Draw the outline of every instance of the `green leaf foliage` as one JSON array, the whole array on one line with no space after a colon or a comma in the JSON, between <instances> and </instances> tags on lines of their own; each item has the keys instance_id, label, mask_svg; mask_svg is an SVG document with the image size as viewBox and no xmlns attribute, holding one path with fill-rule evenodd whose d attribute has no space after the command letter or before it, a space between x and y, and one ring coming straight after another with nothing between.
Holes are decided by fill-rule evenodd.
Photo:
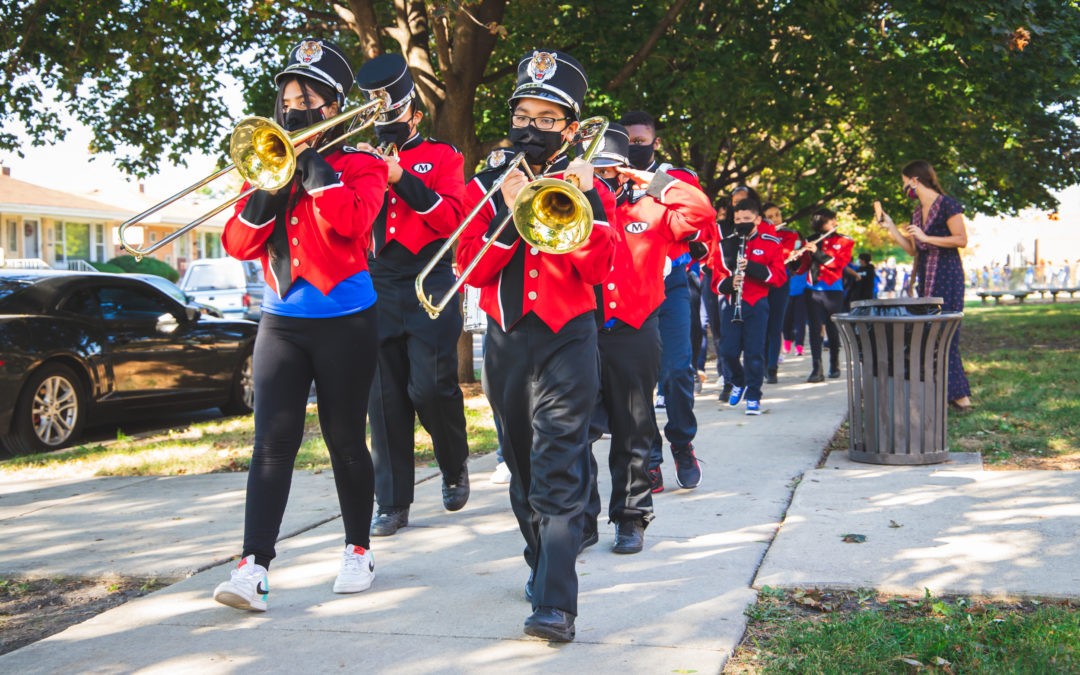
<instances>
[{"instance_id":1,"label":"green leaf foliage","mask_svg":"<svg viewBox=\"0 0 1080 675\"><path fill-rule=\"evenodd\" d=\"M153 258L148 257L137 261L132 255L122 255L109 260L107 264L117 268L126 273L132 273L151 274L163 277L175 283L179 280L179 272L168 264Z\"/></svg>"},{"instance_id":2,"label":"green leaf foliage","mask_svg":"<svg viewBox=\"0 0 1080 675\"><path fill-rule=\"evenodd\" d=\"M179 163L190 150L219 151L232 124L221 98L225 73L243 82L248 112L267 115L273 99L272 75L280 69L289 45L305 34L336 39L358 62L383 50L407 53L426 112L425 130L460 147L472 167L505 135L517 60L534 47L568 50L586 66L591 84L585 113L617 117L628 109L645 109L658 118L664 158L697 171L707 192L714 197L738 184L751 184L796 221L823 204L868 219L874 198L896 215L908 209L899 189L899 168L914 158L928 159L938 169L944 188L975 213L1013 212L1027 206L1055 208L1052 191L1080 182L1080 67L1080 3L1076 0L987 0L976 3L941 3L924 0L811 2L739 0L725 2L492 0L354 0L346 4L305 0L214 2L207 0L69 2L17 0L0 5L0 117L20 122L38 145L64 140L56 103L94 131L93 152L118 152L120 169L140 175L155 171L162 159ZM0 133L0 147L14 148L16 136Z\"/></svg>"}]
</instances>

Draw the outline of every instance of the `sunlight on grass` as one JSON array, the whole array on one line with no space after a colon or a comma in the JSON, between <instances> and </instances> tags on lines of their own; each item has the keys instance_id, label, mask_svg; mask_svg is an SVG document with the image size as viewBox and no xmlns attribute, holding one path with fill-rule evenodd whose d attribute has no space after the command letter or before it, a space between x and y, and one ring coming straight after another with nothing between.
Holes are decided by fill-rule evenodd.
<instances>
[{"instance_id":1,"label":"sunlight on grass","mask_svg":"<svg viewBox=\"0 0 1080 675\"><path fill-rule=\"evenodd\" d=\"M172 430L137 439L122 436L115 442L78 447L57 452L17 457L0 463L0 477L28 479L105 476L181 475L244 471L248 469L254 438L253 415L196 423L185 429ZM498 446L490 407L482 394L465 398L466 427L471 452L477 455L492 451ZM319 427L316 406L310 405L306 414L304 436L295 465L296 469L314 471L331 469L329 454ZM425 464L434 459L431 438L417 422L415 436L415 457L418 464Z\"/></svg>"},{"instance_id":2,"label":"sunlight on grass","mask_svg":"<svg viewBox=\"0 0 1080 675\"><path fill-rule=\"evenodd\" d=\"M965 416L949 415L949 443L952 450L982 452L989 466L1028 468L1075 468L1072 464L1054 465L1054 461L1080 454L1080 442L1075 423L1080 407L1080 302L1018 306L976 307L966 312L961 332L961 352L971 385L975 411Z\"/></svg>"}]
</instances>

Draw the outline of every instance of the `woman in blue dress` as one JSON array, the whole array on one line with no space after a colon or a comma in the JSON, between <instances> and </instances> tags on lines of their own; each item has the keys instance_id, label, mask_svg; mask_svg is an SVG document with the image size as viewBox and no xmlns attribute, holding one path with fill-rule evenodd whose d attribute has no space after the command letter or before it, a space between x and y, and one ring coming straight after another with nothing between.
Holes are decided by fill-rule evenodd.
<instances>
[{"instance_id":1,"label":"woman in blue dress","mask_svg":"<svg viewBox=\"0 0 1080 675\"><path fill-rule=\"evenodd\" d=\"M963 215L964 207L956 200L944 194L933 167L927 161L917 160L907 164L901 171L904 194L917 203L908 226L901 232L886 213L880 212L878 221L887 228L894 239L906 252L916 257L917 294L921 297L943 297L942 311L962 311L964 306L964 273L959 250L967 245L967 234ZM967 411L971 406L969 385L962 363L959 348L959 330L952 337L948 368L948 397L951 408L959 412Z\"/></svg>"}]
</instances>

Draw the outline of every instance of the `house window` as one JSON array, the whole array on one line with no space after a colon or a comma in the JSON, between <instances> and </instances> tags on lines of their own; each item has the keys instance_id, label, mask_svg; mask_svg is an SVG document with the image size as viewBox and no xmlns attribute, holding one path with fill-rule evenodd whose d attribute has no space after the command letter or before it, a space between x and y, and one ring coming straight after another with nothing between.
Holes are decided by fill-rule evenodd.
<instances>
[{"instance_id":1,"label":"house window","mask_svg":"<svg viewBox=\"0 0 1080 675\"><path fill-rule=\"evenodd\" d=\"M92 226L93 235L91 260L101 262L105 262L107 259L105 236L105 228L104 224L96 224Z\"/></svg>"},{"instance_id":2,"label":"house window","mask_svg":"<svg viewBox=\"0 0 1080 675\"><path fill-rule=\"evenodd\" d=\"M90 234L90 225L85 223L65 223L59 223L54 227L55 233L54 246L55 260L60 263L78 259L85 260L90 260L91 251Z\"/></svg>"},{"instance_id":3,"label":"house window","mask_svg":"<svg viewBox=\"0 0 1080 675\"><path fill-rule=\"evenodd\" d=\"M6 251L6 255L13 258L18 257L18 238L19 233L18 222L14 220L8 220L7 225L6 240L5 245Z\"/></svg>"},{"instance_id":4,"label":"house window","mask_svg":"<svg viewBox=\"0 0 1080 675\"><path fill-rule=\"evenodd\" d=\"M223 253L221 243L221 235L215 232L205 232L200 235L201 240L201 247L202 257L209 258L218 258L223 257Z\"/></svg>"}]
</instances>

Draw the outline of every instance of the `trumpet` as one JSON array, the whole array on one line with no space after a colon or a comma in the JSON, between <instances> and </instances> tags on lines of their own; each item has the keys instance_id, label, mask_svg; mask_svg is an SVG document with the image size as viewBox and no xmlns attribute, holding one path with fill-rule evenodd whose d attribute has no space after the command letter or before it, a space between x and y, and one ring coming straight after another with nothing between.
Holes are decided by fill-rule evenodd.
<instances>
[{"instance_id":1,"label":"trumpet","mask_svg":"<svg viewBox=\"0 0 1080 675\"><path fill-rule=\"evenodd\" d=\"M584 245L592 231L593 223L590 206L582 191L589 188L579 185L575 176L564 179L550 178L545 171L538 179L525 160L525 152L518 152L485 195L444 243L416 278L415 289L418 299L431 318L435 319L451 301L487 251L495 242L508 224L512 220L523 241L541 251L559 254L570 252ZM512 172L520 167L531 181L518 195L508 215L504 217L488 240L437 304L424 290L424 280L459 238L465 229L500 188ZM583 121L574 139L564 144L557 154L562 154L573 144L590 142L582 158L589 162L598 150L608 125L607 118L594 116Z\"/></svg>"},{"instance_id":2,"label":"trumpet","mask_svg":"<svg viewBox=\"0 0 1080 675\"><path fill-rule=\"evenodd\" d=\"M257 190L274 190L285 186L292 180L296 167L295 147L322 134L347 120L353 120L353 124L344 134L317 149L321 152L339 143L373 123L386 104L380 98L291 134L271 119L255 116L245 118L234 128L230 140L230 155L233 163L119 225L120 245L138 260L180 237ZM236 169L250 187L150 246L141 250L126 241L125 230L196 190Z\"/></svg>"}]
</instances>

